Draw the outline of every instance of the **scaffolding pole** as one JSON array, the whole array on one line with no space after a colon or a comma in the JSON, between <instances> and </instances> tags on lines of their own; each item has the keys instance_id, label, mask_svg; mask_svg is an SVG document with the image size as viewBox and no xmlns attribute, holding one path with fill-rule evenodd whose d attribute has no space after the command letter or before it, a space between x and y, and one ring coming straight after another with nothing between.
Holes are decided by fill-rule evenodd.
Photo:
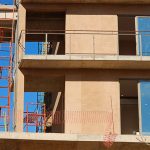
<instances>
[{"instance_id":1,"label":"scaffolding pole","mask_svg":"<svg viewBox=\"0 0 150 150\"><path fill-rule=\"evenodd\" d=\"M14 19L15 7L13 7L12 12L13 18L9 19L10 22L11 20L11 27L8 27L0 26L0 123L1 131L10 131L10 112L11 96L12 80L13 62L13 50L14 32ZM8 21L8 19L6 18L1 18L0 21Z\"/></svg>"}]
</instances>

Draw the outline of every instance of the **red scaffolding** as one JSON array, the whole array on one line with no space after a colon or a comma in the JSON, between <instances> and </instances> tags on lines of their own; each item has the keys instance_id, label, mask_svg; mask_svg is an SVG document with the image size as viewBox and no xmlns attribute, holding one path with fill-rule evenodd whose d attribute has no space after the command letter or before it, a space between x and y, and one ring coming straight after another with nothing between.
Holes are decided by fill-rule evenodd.
<instances>
[{"instance_id":1,"label":"red scaffolding","mask_svg":"<svg viewBox=\"0 0 150 150\"><path fill-rule=\"evenodd\" d=\"M11 97L12 79L13 61L13 53L14 29L14 7L8 12L12 12L13 16L13 18L7 19L9 18L4 18L0 19L1 22L6 21L4 22L8 21L10 25L10 27L0 26L0 131L9 131L10 129L10 101Z\"/></svg>"},{"instance_id":2,"label":"red scaffolding","mask_svg":"<svg viewBox=\"0 0 150 150\"><path fill-rule=\"evenodd\" d=\"M35 132L44 132L46 131L46 114L45 110L46 112L45 104L41 103L27 103L26 107L26 111L24 113L24 121L25 125L24 127L26 130L26 132L29 132L31 131L34 132L34 129L32 129L35 128ZM33 127L30 131L29 130L29 126L30 127Z\"/></svg>"}]
</instances>

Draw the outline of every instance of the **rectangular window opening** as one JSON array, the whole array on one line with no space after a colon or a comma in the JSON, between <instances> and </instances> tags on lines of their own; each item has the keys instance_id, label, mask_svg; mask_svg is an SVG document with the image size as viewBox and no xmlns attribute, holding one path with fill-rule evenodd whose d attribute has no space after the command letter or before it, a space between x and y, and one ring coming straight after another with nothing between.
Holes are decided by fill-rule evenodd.
<instances>
[{"instance_id":1,"label":"rectangular window opening","mask_svg":"<svg viewBox=\"0 0 150 150\"><path fill-rule=\"evenodd\" d=\"M32 55L42 55L46 54L51 55L64 55L65 53L65 19L65 12L45 12L41 13L37 12L27 12L26 25L26 37L25 50L25 54Z\"/></svg>"},{"instance_id":2,"label":"rectangular window opening","mask_svg":"<svg viewBox=\"0 0 150 150\"><path fill-rule=\"evenodd\" d=\"M65 77L61 75L62 76L48 76L46 79L45 76L36 76L33 80L32 78L32 82L28 82L28 78L26 75L26 82L29 83L25 85L24 100L24 132L45 133L64 133L64 127L65 123L64 116L64 108L65 98L64 94L65 84ZM37 86L32 86L35 81Z\"/></svg>"}]
</instances>

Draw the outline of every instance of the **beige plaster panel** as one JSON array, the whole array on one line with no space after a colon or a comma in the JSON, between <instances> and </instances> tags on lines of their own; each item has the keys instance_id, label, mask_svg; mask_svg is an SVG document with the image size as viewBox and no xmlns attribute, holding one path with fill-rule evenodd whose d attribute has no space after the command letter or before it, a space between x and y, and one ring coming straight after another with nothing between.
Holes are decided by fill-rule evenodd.
<instances>
[{"instance_id":1,"label":"beige plaster panel","mask_svg":"<svg viewBox=\"0 0 150 150\"><path fill-rule=\"evenodd\" d=\"M72 116L74 120L72 124L72 121L67 121L65 125L65 133L73 133L94 134L106 134L109 132L113 132L113 124L111 121L115 122L114 127L115 133L120 133L120 122L119 124L120 116L120 108L119 87L119 82L117 81L102 81L100 74L95 74L92 76L82 73L84 74L76 74L78 75L70 74L66 74L65 93L65 110L67 113L71 112L69 117L71 118L71 113L75 113ZM92 78L97 79L97 81L93 81ZM76 80L80 79L81 80L77 81ZM67 118L68 120L68 115Z\"/></svg>"},{"instance_id":2,"label":"beige plaster panel","mask_svg":"<svg viewBox=\"0 0 150 150\"><path fill-rule=\"evenodd\" d=\"M90 32L86 31L74 31L72 32L77 34L70 34L66 35L66 53L90 53L109 54L117 54L118 48L117 50L118 44L118 39L117 35L102 35L91 32L90 34L86 34ZM87 10L83 11L85 9L83 9L81 14L77 14L79 10L76 12L72 12L68 10L67 14L66 15L66 30L95 30L112 31L117 31L118 29L118 23L117 16L115 15L100 15L99 13L90 15L91 14L87 13Z\"/></svg>"},{"instance_id":3,"label":"beige plaster panel","mask_svg":"<svg viewBox=\"0 0 150 150\"><path fill-rule=\"evenodd\" d=\"M80 75L76 75L76 79L72 76L67 75L66 77L65 86L65 133L82 133L82 124L80 122L80 117L78 120L78 115L76 114L82 110L81 91L81 75L79 74ZM78 80L76 81L69 81L67 80ZM76 117L73 117L74 116Z\"/></svg>"}]
</instances>

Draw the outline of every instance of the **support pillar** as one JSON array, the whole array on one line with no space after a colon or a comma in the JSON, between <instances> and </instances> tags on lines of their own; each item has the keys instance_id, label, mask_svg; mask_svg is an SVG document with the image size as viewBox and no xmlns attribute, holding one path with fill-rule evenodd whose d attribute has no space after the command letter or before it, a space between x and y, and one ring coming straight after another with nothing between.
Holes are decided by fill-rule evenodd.
<instances>
[{"instance_id":1,"label":"support pillar","mask_svg":"<svg viewBox=\"0 0 150 150\"><path fill-rule=\"evenodd\" d=\"M21 60L24 53L24 51L20 45L18 44L17 44L16 49L16 62L15 69L16 67L15 81L15 98L14 115L14 128L16 132L23 132L23 125L24 107L24 75L19 68L19 64ZM22 41L21 42L20 44L24 45L25 39L25 35L21 36L20 35L24 29L25 32L26 26L26 9L20 4L19 3L18 15L17 30L16 32L18 33L17 38L18 36L16 43L18 43L18 40Z\"/></svg>"}]
</instances>

